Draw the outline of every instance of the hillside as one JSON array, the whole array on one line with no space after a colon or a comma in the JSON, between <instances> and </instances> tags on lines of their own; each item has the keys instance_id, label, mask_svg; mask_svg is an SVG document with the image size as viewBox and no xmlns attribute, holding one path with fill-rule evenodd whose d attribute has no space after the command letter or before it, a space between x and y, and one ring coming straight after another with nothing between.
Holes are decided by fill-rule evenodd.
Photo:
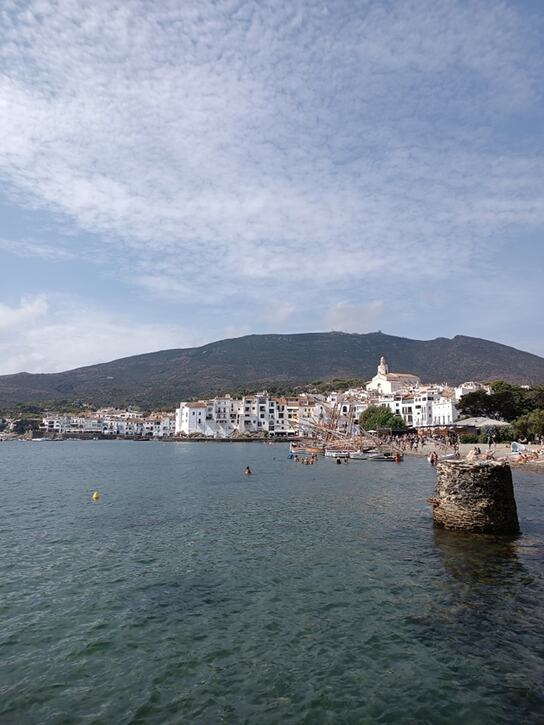
<instances>
[{"instance_id":1,"label":"hillside","mask_svg":"<svg viewBox=\"0 0 544 725\"><path fill-rule=\"evenodd\" d=\"M169 350L139 355L59 373L45 374L20 373L0 377L0 403L65 400L80 400L97 405L113 404L117 405L138 404L143 406L172 405L180 400L245 388L250 389L273 384L300 384L333 378L355 378L370 379L375 373L380 356L385 355L392 371L416 373L424 381L456 383L473 379L483 380L500 378L519 383L544 383L544 358L493 342L464 336L421 341L387 335L382 333L354 334L332 332L282 335L253 335L211 343L197 348Z\"/></svg>"}]
</instances>

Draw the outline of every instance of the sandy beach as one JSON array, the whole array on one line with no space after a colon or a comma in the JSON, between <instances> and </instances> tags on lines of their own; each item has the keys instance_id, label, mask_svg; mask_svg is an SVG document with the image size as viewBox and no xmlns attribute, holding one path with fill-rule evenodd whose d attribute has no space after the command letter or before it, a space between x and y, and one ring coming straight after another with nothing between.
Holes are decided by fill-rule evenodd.
<instances>
[{"instance_id":1,"label":"sandy beach","mask_svg":"<svg viewBox=\"0 0 544 725\"><path fill-rule=\"evenodd\" d=\"M541 454L538 459L527 461L517 455L511 453L511 447L510 443L499 443L492 446L495 460L504 460L514 467L518 467L544 474L544 455ZM484 444L463 443L459 445L459 450L461 458L466 458L467 454L476 447L480 448L482 452L480 460L485 460L489 448ZM445 452L444 446L439 444L427 443L423 449L416 452L410 451L406 451L406 455L428 456L434 449L440 455ZM540 451L544 450L544 446L532 444L525 444L524 454L535 455Z\"/></svg>"}]
</instances>

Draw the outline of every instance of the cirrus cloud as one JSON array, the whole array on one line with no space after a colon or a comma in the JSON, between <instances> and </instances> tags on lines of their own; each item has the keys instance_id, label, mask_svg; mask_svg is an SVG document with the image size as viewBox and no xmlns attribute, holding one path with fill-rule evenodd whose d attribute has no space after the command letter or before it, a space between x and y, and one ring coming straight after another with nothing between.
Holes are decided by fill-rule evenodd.
<instances>
[{"instance_id":1,"label":"cirrus cloud","mask_svg":"<svg viewBox=\"0 0 544 725\"><path fill-rule=\"evenodd\" d=\"M357 289L382 279L382 294L397 299L433 285L446 297L458 292L464 269L492 273L504 231L544 228L542 15L513 2L470 1L316 2L297 0L286 5L239 0L148 3L140 0L113 5L106 0L6 0L0 20L0 179L13 207L40 209L73 240L67 247L57 243L58 255L91 254L98 260L108 254L108 269L143 289L144 293L193 305L231 305L234 327L247 324L238 316L240 293L262 321L272 314L271 325L291 322L290 305L297 309L297 324L317 306L330 308L329 319L351 324L348 307L365 307ZM53 259L51 245L34 238L26 253ZM270 297L279 301L276 314L270 313Z\"/></svg>"}]
</instances>

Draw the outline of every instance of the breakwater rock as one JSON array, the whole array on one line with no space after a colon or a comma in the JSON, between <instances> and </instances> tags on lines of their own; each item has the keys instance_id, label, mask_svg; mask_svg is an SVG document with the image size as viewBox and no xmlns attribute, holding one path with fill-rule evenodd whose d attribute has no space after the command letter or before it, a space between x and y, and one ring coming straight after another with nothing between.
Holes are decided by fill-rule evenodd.
<instances>
[{"instance_id":1,"label":"breakwater rock","mask_svg":"<svg viewBox=\"0 0 544 725\"><path fill-rule=\"evenodd\" d=\"M438 464L436 484L434 497L428 501L433 505L433 518L435 526L442 528L472 532L510 535L520 533L510 465L504 463L488 462L445 461Z\"/></svg>"}]
</instances>

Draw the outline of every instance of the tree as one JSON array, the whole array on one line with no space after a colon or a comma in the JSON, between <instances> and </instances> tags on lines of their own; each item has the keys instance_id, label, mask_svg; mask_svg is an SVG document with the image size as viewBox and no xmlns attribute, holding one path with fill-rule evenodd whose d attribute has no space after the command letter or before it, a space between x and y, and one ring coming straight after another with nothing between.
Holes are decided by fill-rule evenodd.
<instances>
[{"instance_id":1,"label":"tree","mask_svg":"<svg viewBox=\"0 0 544 725\"><path fill-rule=\"evenodd\" d=\"M538 409L519 417L514 421L513 426L514 431L517 437L524 437L529 438L538 435L544 435L544 409Z\"/></svg>"},{"instance_id":2,"label":"tree","mask_svg":"<svg viewBox=\"0 0 544 725\"><path fill-rule=\"evenodd\" d=\"M505 420L511 421L524 414L530 411L533 407L529 401L528 390L501 380L498 380L491 383L492 392L491 397L495 415Z\"/></svg>"},{"instance_id":3,"label":"tree","mask_svg":"<svg viewBox=\"0 0 544 725\"><path fill-rule=\"evenodd\" d=\"M15 421L13 427L13 432L19 435L23 434L31 430L38 430L42 421L38 419L22 418Z\"/></svg>"},{"instance_id":4,"label":"tree","mask_svg":"<svg viewBox=\"0 0 544 725\"><path fill-rule=\"evenodd\" d=\"M360 427L366 430L377 430L385 428L399 429L405 427L405 423L400 417L396 415L386 406L370 406L360 415L359 422Z\"/></svg>"},{"instance_id":5,"label":"tree","mask_svg":"<svg viewBox=\"0 0 544 725\"><path fill-rule=\"evenodd\" d=\"M526 399L527 403L531 410L544 409L544 385L537 385L526 391Z\"/></svg>"},{"instance_id":6,"label":"tree","mask_svg":"<svg viewBox=\"0 0 544 725\"><path fill-rule=\"evenodd\" d=\"M536 398L537 393L500 380L491 383L492 392L488 394L483 390L474 391L465 395L459 400L458 407L462 414L471 417L485 417L498 418L510 422L530 411L534 406L531 401L531 394Z\"/></svg>"},{"instance_id":7,"label":"tree","mask_svg":"<svg viewBox=\"0 0 544 725\"><path fill-rule=\"evenodd\" d=\"M476 390L461 397L457 405L458 409L464 416L473 417L490 417L493 413L493 406L491 396L484 390Z\"/></svg>"}]
</instances>

